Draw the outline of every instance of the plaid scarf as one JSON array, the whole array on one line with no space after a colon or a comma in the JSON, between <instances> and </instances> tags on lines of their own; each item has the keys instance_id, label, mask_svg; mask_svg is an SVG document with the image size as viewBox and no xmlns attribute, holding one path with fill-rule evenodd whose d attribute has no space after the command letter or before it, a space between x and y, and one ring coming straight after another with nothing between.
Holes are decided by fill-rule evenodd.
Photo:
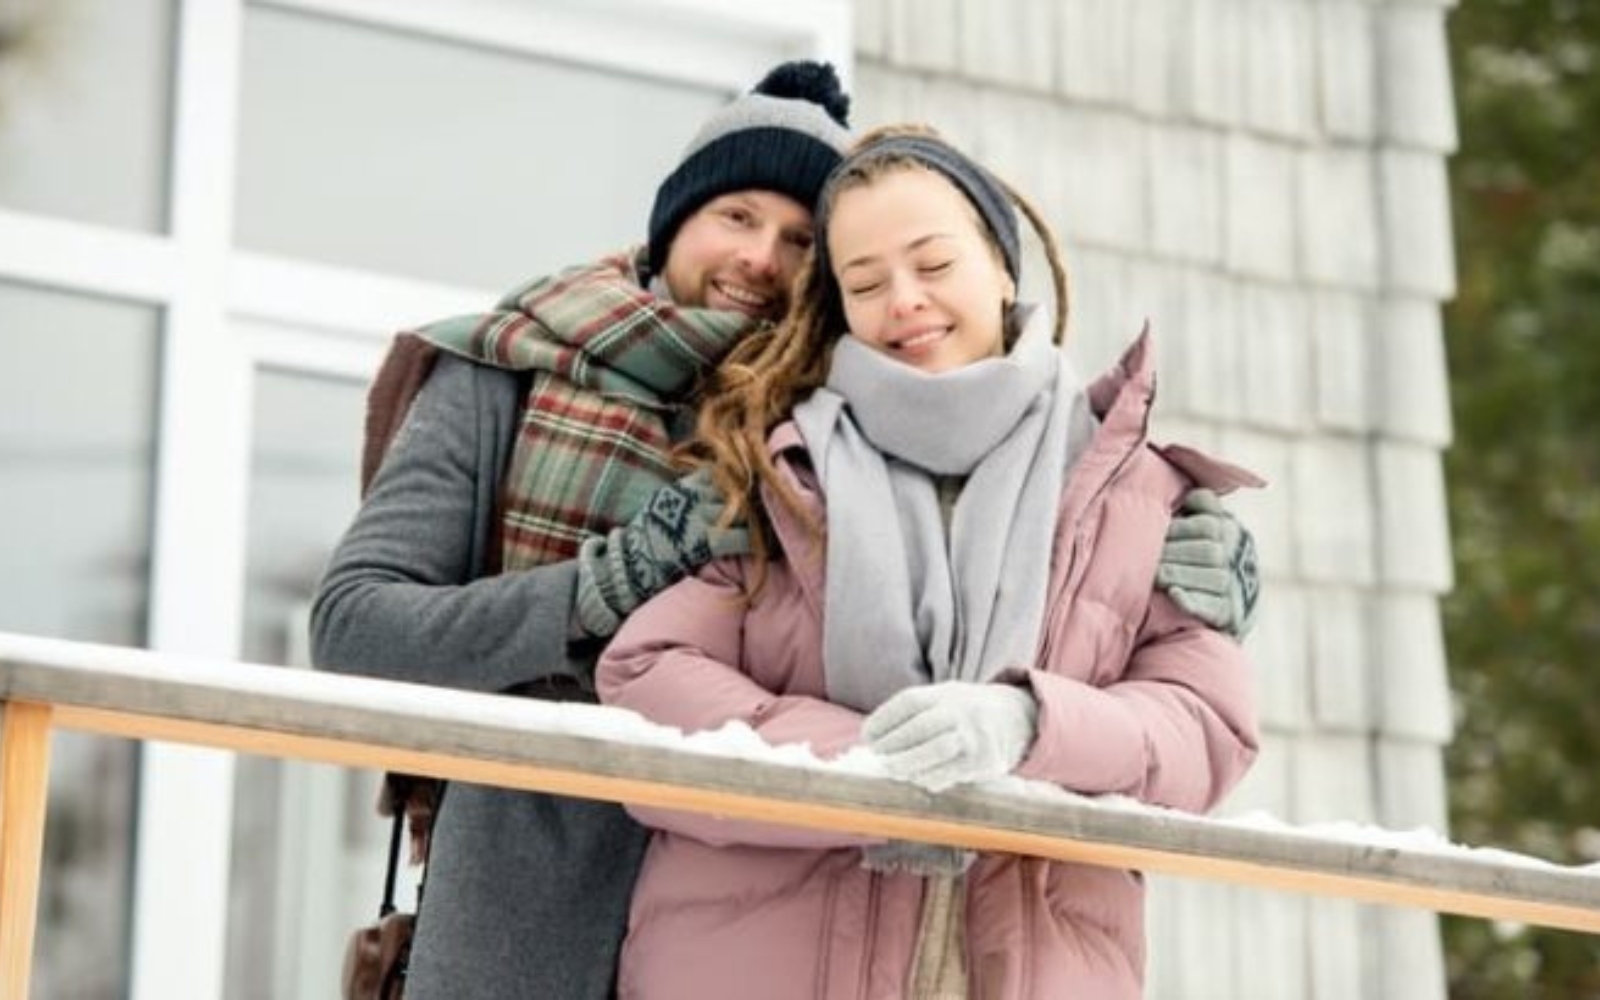
<instances>
[{"instance_id":1,"label":"plaid scarf","mask_svg":"<svg viewBox=\"0 0 1600 1000\"><path fill-rule=\"evenodd\" d=\"M583 540L627 521L656 489L677 476L670 459L669 418L753 323L737 313L679 307L641 287L632 255L618 255L536 280L506 296L491 313L444 320L416 331L416 335L442 349L480 363L531 374L511 463L502 485L501 568L524 568L574 558Z\"/></svg>"}]
</instances>

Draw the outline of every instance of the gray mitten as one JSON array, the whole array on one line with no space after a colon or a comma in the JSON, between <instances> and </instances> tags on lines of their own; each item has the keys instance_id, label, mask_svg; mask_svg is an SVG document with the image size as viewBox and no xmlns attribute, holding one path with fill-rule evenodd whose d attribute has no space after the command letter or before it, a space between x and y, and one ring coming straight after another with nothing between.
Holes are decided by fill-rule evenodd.
<instances>
[{"instance_id":1,"label":"gray mitten","mask_svg":"<svg viewBox=\"0 0 1600 1000\"><path fill-rule=\"evenodd\" d=\"M891 697L872 712L863 723L863 734L870 748L883 758L888 774L937 792L958 784L1007 775L1020 763L1036 736L1038 705L1029 689L1004 684L951 681L906 688Z\"/></svg>"},{"instance_id":2,"label":"gray mitten","mask_svg":"<svg viewBox=\"0 0 1600 1000\"><path fill-rule=\"evenodd\" d=\"M724 498L703 468L657 490L629 522L584 542L580 550L575 614L580 628L589 635L602 638L613 635L625 616L658 592L717 557L740 555L750 552L749 532L741 525L723 529L716 524L725 509Z\"/></svg>"},{"instance_id":3,"label":"gray mitten","mask_svg":"<svg viewBox=\"0 0 1600 1000\"><path fill-rule=\"evenodd\" d=\"M1181 508L1185 515L1174 519L1169 526L1155 580L1181 608L1218 630L1242 639L1254 625L1260 584L1253 535L1224 507L1216 494L1207 488L1189 491Z\"/></svg>"}]
</instances>

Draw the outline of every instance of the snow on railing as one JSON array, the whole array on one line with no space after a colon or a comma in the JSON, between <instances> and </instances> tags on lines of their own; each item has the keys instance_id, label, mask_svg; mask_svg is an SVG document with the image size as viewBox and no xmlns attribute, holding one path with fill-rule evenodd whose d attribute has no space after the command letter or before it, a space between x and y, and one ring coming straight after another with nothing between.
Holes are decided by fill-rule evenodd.
<instances>
[{"instance_id":1,"label":"snow on railing","mask_svg":"<svg viewBox=\"0 0 1600 1000\"><path fill-rule=\"evenodd\" d=\"M556 704L353 677L0 634L0 996L27 996L44 826L50 730L59 728L135 739L173 741L274 757L293 758L758 820L1002 851L1600 933L1600 867L1566 868L1509 852L1461 847L1428 832L1404 833L1347 825L1291 826L1268 817L1209 819L1114 798L1084 798L1041 784L1010 779L933 794L883 776L866 750L823 763L802 747L770 748L745 726L688 737L620 710L573 703Z\"/></svg>"}]
</instances>

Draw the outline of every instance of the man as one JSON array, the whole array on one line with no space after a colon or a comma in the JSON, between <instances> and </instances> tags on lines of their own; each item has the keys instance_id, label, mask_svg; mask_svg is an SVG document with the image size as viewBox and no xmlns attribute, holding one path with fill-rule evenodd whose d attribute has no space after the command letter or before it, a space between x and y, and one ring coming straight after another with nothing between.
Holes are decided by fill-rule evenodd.
<instances>
[{"instance_id":1,"label":"man","mask_svg":"<svg viewBox=\"0 0 1600 1000\"><path fill-rule=\"evenodd\" d=\"M459 688L565 700L592 700L591 671L600 640L650 594L742 538L709 530L720 509L709 490L676 483L667 455L675 431L687 424L689 394L725 351L759 322L778 318L810 241L810 205L847 143L847 101L830 66L792 62L710 118L657 192L645 250L541 278L507 296L493 313L441 322L398 338L371 391L363 478L370 481L362 507L334 553L312 611L312 656L320 667ZM617 806L456 783L438 808L406 989L409 1000L545 997L579 1000L609 996L644 834Z\"/></svg>"},{"instance_id":2,"label":"man","mask_svg":"<svg viewBox=\"0 0 1600 1000\"><path fill-rule=\"evenodd\" d=\"M716 556L744 550L742 533L715 529L721 499L699 478L676 481L667 451L690 423L693 389L729 348L759 323L779 318L811 239L810 206L848 143L848 103L830 66L787 63L707 121L657 192L644 249L535 280L507 296L492 313L444 321L398 337L370 393L363 505L335 552L312 609L312 653L320 667L443 686L561 700L592 701L592 667L600 644L635 606ZM406 990L409 1000L609 996L644 834L617 806L455 783L437 812ZM1202 555L1201 568L1227 565ZM1232 526L1216 517L1207 531Z\"/></svg>"}]
</instances>

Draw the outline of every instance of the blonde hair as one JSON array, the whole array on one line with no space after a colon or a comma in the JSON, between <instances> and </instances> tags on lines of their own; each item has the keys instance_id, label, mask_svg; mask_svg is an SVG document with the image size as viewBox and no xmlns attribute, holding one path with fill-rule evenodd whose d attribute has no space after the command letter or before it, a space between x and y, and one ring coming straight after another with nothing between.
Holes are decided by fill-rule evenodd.
<instances>
[{"instance_id":1,"label":"blonde hair","mask_svg":"<svg viewBox=\"0 0 1600 1000\"><path fill-rule=\"evenodd\" d=\"M766 443L773 428L789 416L796 405L827 381L834 345L847 329L838 284L814 248L806 257L792 289L788 312L779 324L754 333L735 347L714 373L703 394L694 437L679 453L693 463L706 465L728 504L723 519L726 524L742 519L750 525L755 569L752 597L763 584L773 542L760 495L763 486L820 541L822 528L772 462ZM908 170L938 171L912 156L893 152L877 156L866 155L885 140L908 134L943 141L935 130L918 124L876 128L861 137L824 188L819 216L845 191L870 185L889 175ZM1057 305L1053 338L1058 344L1064 339L1068 309L1067 276L1054 235L1035 207L1005 182L995 178L1000 188L1025 215L1043 243ZM997 237L973 210L974 220L998 258L1002 253ZM820 245L828 235L818 231L815 238Z\"/></svg>"}]
</instances>

